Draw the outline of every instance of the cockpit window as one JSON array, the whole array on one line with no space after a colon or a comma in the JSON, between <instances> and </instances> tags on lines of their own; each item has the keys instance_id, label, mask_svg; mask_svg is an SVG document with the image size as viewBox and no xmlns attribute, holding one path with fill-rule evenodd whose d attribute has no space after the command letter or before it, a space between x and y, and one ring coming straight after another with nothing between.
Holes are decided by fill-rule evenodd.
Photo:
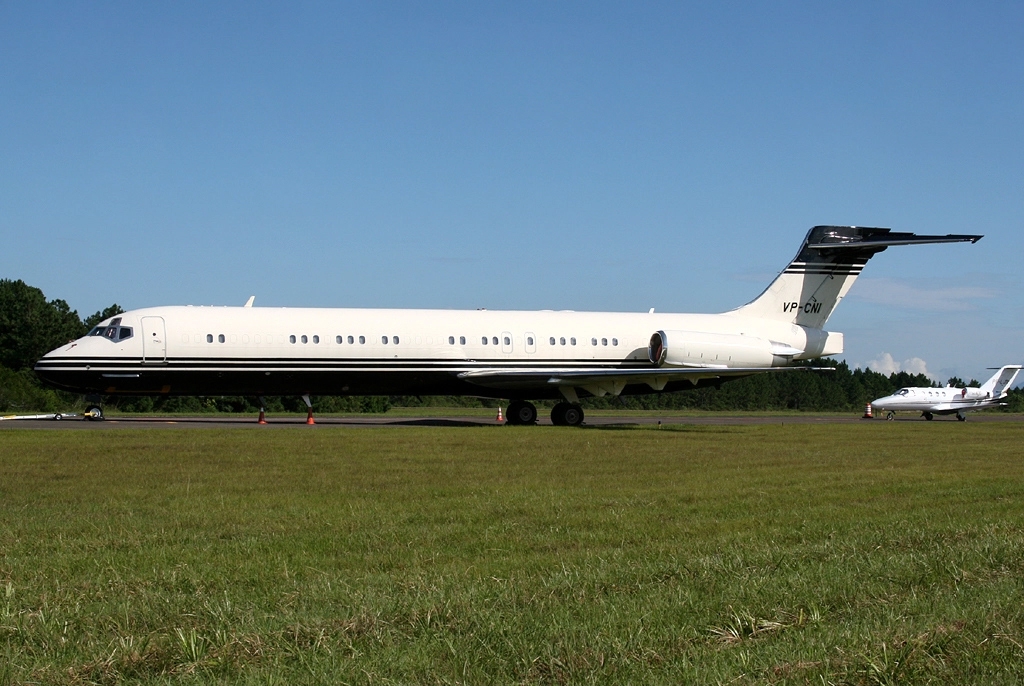
<instances>
[{"instance_id":1,"label":"cockpit window","mask_svg":"<svg viewBox=\"0 0 1024 686\"><path fill-rule=\"evenodd\" d=\"M908 395L910 389L904 388L896 392L894 395L899 396L903 396Z\"/></svg>"},{"instance_id":2,"label":"cockpit window","mask_svg":"<svg viewBox=\"0 0 1024 686\"><path fill-rule=\"evenodd\" d=\"M107 325L94 327L86 336L101 336L113 341L120 341L133 337L133 327L124 327L120 326L122 319L119 317L114 319Z\"/></svg>"}]
</instances>

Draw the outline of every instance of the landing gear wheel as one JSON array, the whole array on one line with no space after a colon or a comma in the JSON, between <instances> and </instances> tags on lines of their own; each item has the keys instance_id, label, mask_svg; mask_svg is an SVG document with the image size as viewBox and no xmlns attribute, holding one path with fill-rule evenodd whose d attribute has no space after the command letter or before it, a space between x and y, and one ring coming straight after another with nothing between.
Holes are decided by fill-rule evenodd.
<instances>
[{"instance_id":1,"label":"landing gear wheel","mask_svg":"<svg viewBox=\"0 0 1024 686\"><path fill-rule=\"evenodd\" d=\"M57 421L63 420L62 419L62 414L58 413L57 412L54 416L54 420Z\"/></svg>"},{"instance_id":2,"label":"landing gear wheel","mask_svg":"<svg viewBox=\"0 0 1024 686\"><path fill-rule=\"evenodd\" d=\"M582 408L579 404L561 403L557 403L551 412L552 423L558 426L577 426L583 423L584 417L584 413Z\"/></svg>"},{"instance_id":3,"label":"landing gear wheel","mask_svg":"<svg viewBox=\"0 0 1024 686\"><path fill-rule=\"evenodd\" d=\"M535 424L537 417L536 407L531 403L523 401L513 401L508 405L506 416L506 423L512 425L531 425Z\"/></svg>"},{"instance_id":4,"label":"landing gear wheel","mask_svg":"<svg viewBox=\"0 0 1024 686\"><path fill-rule=\"evenodd\" d=\"M101 407L96 405L93 405L86 408L85 414L90 420L97 421L103 420L103 411Z\"/></svg>"},{"instance_id":5,"label":"landing gear wheel","mask_svg":"<svg viewBox=\"0 0 1024 686\"><path fill-rule=\"evenodd\" d=\"M893 421L895 416L893 411L889 411L886 415L886 420L889 421Z\"/></svg>"},{"instance_id":6,"label":"landing gear wheel","mask_svg":"<svg viewBox=\"0 0 1024 686\"><path fill-rule=\"evenodd\" d=\"M965 422L967 419L967 417L961 413L957 413L956 418L957 416L957 420L961 422Z\"/></svg>"},{"instance_id":7,"label":"landing gear wheel","mask_svg":"<svg viewBox=\"0 0 1024 686\"><path fill-rule=\"evenodd\" d=\"M934 415L930 412L924 412L922 416L928 421L932 421L934 417Z\"/></svg>"}]
</instances>

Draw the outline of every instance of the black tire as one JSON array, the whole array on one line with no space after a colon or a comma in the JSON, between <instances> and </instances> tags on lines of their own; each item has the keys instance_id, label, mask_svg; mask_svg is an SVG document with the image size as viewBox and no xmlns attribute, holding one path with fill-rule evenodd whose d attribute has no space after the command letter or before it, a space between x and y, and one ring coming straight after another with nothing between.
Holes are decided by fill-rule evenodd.
<instances>
[{"instance_id":1,"label":"black tire","mask_svg":"<svg viewBox=\"0 0 1024 686\"><path fill-rule=\"evenodd\" d=\"M62 416L60 413L56 413L54 416L54 420L57 421L58 421L62 420Z\"/></svg>"},{"instance_id":2,"label":"black tire","mask_svg":"<svg viewBox=\"0 0 1024 686\"><path fill-rule=\"evenodd\" d=\"M95 421L99 421L103 420L103 409L99 406L94 405L86 408L85 414L89 415L89 419Z\"/></svg>"},{"instance_id":3,"label":"black tire","mask_svg":"<svg viewBox=\"0 0 1024 686\"><path fill-rule=\"evenodd\" d=\"M584 411L580 405L576 403L567 405L567 406L563 413L563 420L566 426L578 426L583 423L584 417Z\"/></svg>"},{"instance_id":4,"label":"black tire","mask_svg":"<svg viewBox=\"0 0 1024 686\"><path fill-rule=\"evenodd\" d=\"M961 422L965 422L967 419L966 415L963 415L958 413L957 416L957 420Z\"/></svg>"},{"instance_id":5,"label":"black tire","mask_svg":"<svg viewBox=\"0 0 1024 686\"><path fill-rule=\"evenodd\" d=\"M886 420L889 421L893 421L895 416L893 411L889 411L886 416Z\"/></svg>"},{"instance_id":6,"label":"black tire","mask_svg":"<svg viewBox=\"0 0 1024 686\"><path fill-rule=\"evenodd\" d=\"M934 419L934 415L930 412L926 412L922 414L927 421L931 421Z\"/></svg>"},{"instance_id":7,"label":"black tire","mask_svg":"<svg viewBox=\"0 0 1024 686\"><path fill-rule=\"evenodd\" d=\"M564 426L566 425L564 416L566 408L570 405L567 403L562 402L555 405L552 409L550 414L552 423L556 426Z\"/></svg>"},{"instance_id":8,"label":"black tire","mask_svg":"<svg viewBox=\"0 0 1024 686\"><path fill-rule=\"evenodd\" d=\"M523 401L513 401L508 407L506 417L506 423L512 425L532 425L536 423L537 415L536 407L531 403Z\"/></svg>"}]
</instances>

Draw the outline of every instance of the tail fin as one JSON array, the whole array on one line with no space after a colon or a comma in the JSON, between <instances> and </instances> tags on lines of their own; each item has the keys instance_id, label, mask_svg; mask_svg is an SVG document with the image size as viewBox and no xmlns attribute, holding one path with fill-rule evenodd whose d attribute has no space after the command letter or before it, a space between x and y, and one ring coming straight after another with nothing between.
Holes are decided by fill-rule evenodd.
<instances>
[{"instance_id":1,"label":"tail fin","mask_svg":"<svg viewBox=\"0 0 1024 686\"><path fill-rule=\"evenodd\" d=\"M1001 368L987 381L981 386L981 390L990 393L992 398L998 398L1012 386L1017 376L1023 367L1019 365L1009 365Z\"/></svg>"},{"instance_id":2,"label":"tail fin","mask_svg":"<svg viewBox=\"0 0 1024 686\"><path fill-rule=\"evenodd\" d=\"M910 233L894 233L888 228L817 226L810 230L794 260L757 299L731 312L738 315L776 320L811 328L821 329L835 308L845 296L869 259L891 246L955 242L978 242L982 235L921 236Z\"/></svg>"}]
</instances>

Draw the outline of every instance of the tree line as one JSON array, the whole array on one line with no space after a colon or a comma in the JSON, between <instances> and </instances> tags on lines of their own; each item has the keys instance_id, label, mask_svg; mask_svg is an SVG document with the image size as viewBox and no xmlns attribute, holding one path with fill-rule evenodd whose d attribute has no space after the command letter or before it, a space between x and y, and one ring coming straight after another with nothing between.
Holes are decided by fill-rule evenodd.
<instances>
[{"instance_id":1,"label":"tree line","mask_svg":"<svg viewBox=\"0 0 1024 686\"><path fill-rule=\"evenodd\" d=\"M801 371L759 374L713 387L658 394L582 399L585 408L617 408L659 410L763 411L778 410L825 411L862 411L866 403L906 386L938 386L927 376L902 372L886 375L866 369L852 369L844 362L822 359L808 362L806 366L830 367L829 371ZM88 332L97 323L124 311L116 303L83 319L62 299L47 300L42 291L19 280L0 279L0 412L67 411L82 406L81 397L44 387L32 371L35 362L49 351ZM442 406L453 407L495 407L502 401L452 396L423 397L405 396L322 396L313 399L315 412L384 412L393 407ZM258 408L253 397L123 397L109 399L109 406L128 412L256 412ZM305 406L298 397L266 398L270 412L305 412ZM1011 391L1009 411L1024 411L1024 391ZM953 377L948 383L958 386L969 385Z\"/></svg>"}]
</instances>

